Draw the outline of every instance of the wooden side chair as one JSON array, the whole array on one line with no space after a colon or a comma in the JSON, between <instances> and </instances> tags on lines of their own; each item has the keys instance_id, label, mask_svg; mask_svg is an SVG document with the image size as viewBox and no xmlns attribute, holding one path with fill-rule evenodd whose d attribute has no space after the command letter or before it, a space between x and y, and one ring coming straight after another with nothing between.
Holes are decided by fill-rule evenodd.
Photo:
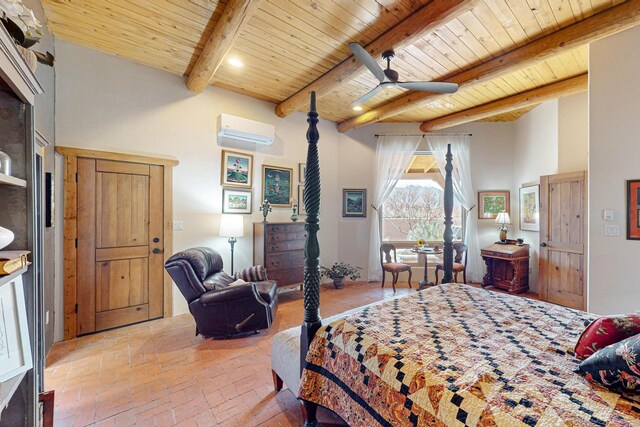
<instances>
[{"instance_id":1,"label":"wooden side chair","mask_svg":"<svg viewBox=\"0 0 640 427\"><path fill-rule=\"evenodd\" d=\"M380 246L380 259L383 272L382 283L383 288L385 284L385 278L386 272L391 272L393 279L392 284L394 292L396 291L395 286L398 280L399 273L407 271L409 272L409 276L408 283L410 288L412 287L411 282L412 273L410 265L405 263L398 263L396 256L396 249L394 245L387 243L385 243ZM393 259L391 255L393 252Z\"/></svg>"},{"instance_id":2,"label":"wooden side chair","mask_svg":"<svg viewBox=\"0 0 640 427\"><path fill-rule=\"evenodd\" d=\"M463 274L463 283L467 284L466 275L466 256L468 249L467 245L463 243L454 243L453 248L455 252L454 263L453 262L454 281L457 282L458 280L458 275L461 271ZM435 284L438 285L438 272L444 269L442 262L436 264L436 268L435 272L436 280Z\"/></svg>"}]
</instances>

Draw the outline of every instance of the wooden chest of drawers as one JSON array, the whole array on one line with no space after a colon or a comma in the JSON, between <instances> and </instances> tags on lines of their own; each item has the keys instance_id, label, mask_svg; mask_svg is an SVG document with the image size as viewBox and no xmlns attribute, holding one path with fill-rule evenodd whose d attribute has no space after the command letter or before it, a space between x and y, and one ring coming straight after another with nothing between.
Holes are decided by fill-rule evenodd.
<instances>
[{"instance_id":1,"label":"wooden chest of drawers","mask_svg":"<svg viewBox=\"0 0 640 427\"><path fill-rule=\"evenodd\" d=\"M306 236L305 223L264 223L254 223L254 257L253 261L254 265L264 265L267 270L268 278L277 282L278 287L294 286L302 284L304 276L304 248Z\"/></svg>"},{"instance_id":2,"label":"wooden chest of drawers","mask_svg":"<svg viewBox=\"0 0 640 427\"><path fill-rule=\"evenodd\" d=\"M482 287L493 286L506 290L511 293L517 293L526 292L529 288L528 284L529 270L529 245L503 244L496 243L481 250L481 254L486 264L487 272L484 277Z\"/></svg>"}]
</instances>

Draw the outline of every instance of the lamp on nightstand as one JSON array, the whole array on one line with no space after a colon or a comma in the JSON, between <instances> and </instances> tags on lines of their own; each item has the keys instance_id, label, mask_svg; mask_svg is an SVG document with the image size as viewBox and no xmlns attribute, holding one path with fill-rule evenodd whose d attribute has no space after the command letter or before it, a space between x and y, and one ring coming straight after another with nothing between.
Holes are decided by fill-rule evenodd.
<instances>
[{"instance_id":1,"label":"lamp on nightstand","mask_svg":"<svg viewBox=\"0 0 640 427\"><path fill-rule=\"evenodd\" d=\"M234 246L237 241L237 237L244 237L244 231L243 216L235 214L223 214L221 217L219 235L221 237L229 237L228 241L231 247L231 275L234 275Z\"/></svg>"},{"instance_id":2,"label":"lamp on nightstand","mask_svg":"<svg viewBox=\"0 0 640 427\"><path fill-rule=\"evenodd\" d=\"M495 223L500 225L499 229L500 233L499 237L501 242L506 242L508 229L506 225L508 224L511 225L511 220L508 212L503 211L498 214L496 218Z\"/></svg>"}]
</instances>

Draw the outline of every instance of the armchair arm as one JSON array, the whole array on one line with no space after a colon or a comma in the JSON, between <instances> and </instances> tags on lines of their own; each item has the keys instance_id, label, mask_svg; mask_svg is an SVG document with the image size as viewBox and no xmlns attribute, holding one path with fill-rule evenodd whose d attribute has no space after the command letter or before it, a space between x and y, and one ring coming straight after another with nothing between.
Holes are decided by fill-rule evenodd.
<instances>
[{"instance_id":1,"label":"armchair arm","mask_svg":"<svg viewBox=\"0 0 640 427\"><path fill-rule=\"evenodd\" d=\"M228 302L253 296L256 300L260 299L254 283L249 283L245 284L237 285L226 288L207 292L201 295L199 301L205 305L211 305L219 303Z\"/></svg>"}]
</instances>

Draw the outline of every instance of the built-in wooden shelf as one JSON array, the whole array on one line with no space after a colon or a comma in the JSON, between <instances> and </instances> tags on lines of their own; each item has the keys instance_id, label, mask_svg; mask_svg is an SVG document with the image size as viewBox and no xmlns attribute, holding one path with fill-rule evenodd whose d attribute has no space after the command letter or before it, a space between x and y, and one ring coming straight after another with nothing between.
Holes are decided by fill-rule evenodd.
<instances>
[{"instance_id":1,"label":"built-in wooden shelf","mask_svg":"<svg viewBox=\"0 0 640 427\"><path fill-rule=\"evenodd\" d=\"M27 373L24 372L4 382L0 383L0 420L2 413L16 391L19 385ZM24 273L29 269L25 267L8 275L0 276L0 286L10 282Z\"/></svg>"},{"instance_id":2,"label":"built-in wooden shelf","mask_svg":"<svg viewBox=\"0 0 640 427\"><path fill-rule=\"evenodd\" d=\"M3 411L6 407L26 374L26 371L0 384L0 420Z\"/></svg>"},{"instance_id":3,"label":"built-in wooden shelf","mask_svg":"<svg viewBox=\"0 0 640 427\"><path fill-rule=\"evenodd\" d=\"M11 185L26 188L27 184L25 180L11 176L1 173L0 174L0 185Z\"/></svg>"},{"instance_id":4,"label":"built-in wooden shelf","mask_svg":"<svg viewBox=\"0 0 640 427\"><path fill-rule=\"evenodd\" d=\"M25 273L28 269L28 267L24 268L16 271L8 275L0 276L0 286L10 282L17 277Z\"/></svg>"}]
</instances>

